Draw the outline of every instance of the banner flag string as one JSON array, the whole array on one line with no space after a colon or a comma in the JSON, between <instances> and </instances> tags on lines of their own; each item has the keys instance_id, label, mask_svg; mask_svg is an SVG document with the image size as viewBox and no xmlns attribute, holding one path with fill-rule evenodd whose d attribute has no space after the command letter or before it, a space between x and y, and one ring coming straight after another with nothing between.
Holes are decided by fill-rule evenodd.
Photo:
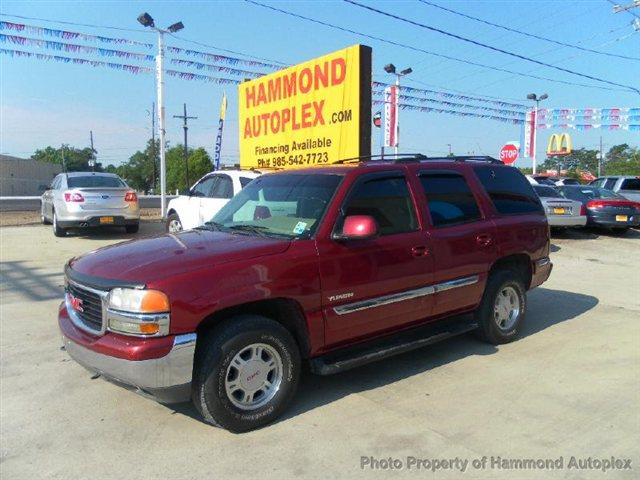
<instances>
[{"instance_id":1,"label":"banner flag string","mask_svg":"<svg viewBox=\"0 0 640 480\"><path fill-rule=\"evenodd\" d=\"M86 41L107 43L110 44L119 44L138 45L149 49L153 47L153 44L141 42L133 40L121 38L107 37L80 33L37 26L4 21L0 21L0 30L10 30L18 32L25 32L32 35L54 37L64 39L78 39Z\"/></svg>"}]
</instances>

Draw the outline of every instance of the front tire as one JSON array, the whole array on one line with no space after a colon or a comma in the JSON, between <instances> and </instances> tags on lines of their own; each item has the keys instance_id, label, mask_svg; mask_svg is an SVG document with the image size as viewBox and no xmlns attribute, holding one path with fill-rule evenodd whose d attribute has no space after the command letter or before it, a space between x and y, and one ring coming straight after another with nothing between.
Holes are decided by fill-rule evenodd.
<instances>
[{"instance_id":1,"label":"front tire","mask_svg":"<svg viewBox=\"0 0 640 480\"><path fill-rule=\"evenodd\" d=\"M293 397L297 388L301 366L299 350L291 334L280 324L267 318L255 315L242 315L231 318L202 336L197 348L192 387L192 401L207 422L234 432L244 432L258 428L271 422L281 415Z\"/></svg>"},{"instance_id":2,"label":"front tire","mask_svg":"<svg viewBox=\"0 0 640 480\"><path fill-rule=\"evenodd\" d=\"M521 275L512 270L498 270L489 276L480 306L475 313L475 318L479 326L477 333L482 340L495 345L508 343L516 339L520 332L526 313L526 291Z\"/></svg>"},{"instance_id":3,"label":"front tire","mask_svg":"<svg viewBox=\"0 0 640 480\"><path fill-rule=\"evenodd\" d=\"M176 233L183 230L183 227L180 219L177 213L172 213L167 217L166 226L166 231L170 233Z\"/></svg>"},{"instance_id":4,"label":"front tire","mask_svg":"<svg viewBox=\"0 0 640 480\"><path fill-rule=\"evenodd\" d=\"M53 214L53 218L52 225L53 232L56 237L64 237L68 234L66 229L59 226L56 212L54 210Z\"/></svg>"}]
</instances>

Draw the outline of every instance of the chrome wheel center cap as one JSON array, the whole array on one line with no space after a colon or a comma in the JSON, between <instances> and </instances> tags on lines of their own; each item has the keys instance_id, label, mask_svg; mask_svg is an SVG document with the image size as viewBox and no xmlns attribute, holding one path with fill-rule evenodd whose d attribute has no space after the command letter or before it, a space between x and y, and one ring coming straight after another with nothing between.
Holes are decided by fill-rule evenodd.
<instances>
[{"instance_id":1,"label":"chrome wheel center cap","mask_svg":"<svg viewBox=\"0 0 640 480\"><path fill-rule=\"evenodd\" d=\"M264 362L258 360L254 361L249 361L240 372L240 384L244 390L253 391L260 389L265 383L269 369Z\"/></svg>"}]
</instances>

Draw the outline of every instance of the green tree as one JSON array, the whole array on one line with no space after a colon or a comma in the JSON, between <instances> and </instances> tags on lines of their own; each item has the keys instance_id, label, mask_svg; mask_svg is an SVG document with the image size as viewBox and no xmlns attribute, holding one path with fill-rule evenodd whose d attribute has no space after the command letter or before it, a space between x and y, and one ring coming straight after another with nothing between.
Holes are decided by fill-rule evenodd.
<instances>
[{"instance_id":1,"label":"green tree","mask_svg":"<svg viewBox=\"0 0 640 480\"><path fill-rule=\"evenodd\" d=\"M186 173L184 157L184 150L182 145L176 145L166 151L167 181L167 193L174 193L176 190L181 191L191 187L195 181L213 169L213 165L211 159L205 149L201 147L196 149L188 149L188 163L189 185L187 185Z\"/></svg>"},{"instance_id":2,"label":"green tree","mask_svg":"<svg viewBox=\"0 0 640 480\"><path fill-rule=\"evenodd\" d=\"M80 149L64 144L61 148L56 148L49 146L43 149L36 150L30 159L56 164L63 165L63 149L64 151L64 157L67 171L89 171L93 168L88 164L92 157L92 152L90 147ZM103 171L102 164L96 161L95 171Z\"/></svg>"},{"instance_id":3,"label":"green tree","mask_svg":"<svg viewBox=\"0 0 640 480\"><path fill-rule=\"evenodd\" d=\"M157 189L159 174L157 171L157 153L159 150L159 141L153 144L152 140L149 140L144 150L135 152L126 163L117 167L111 165L107 167L115 169L114 173L119 175L133 188L139 191L147 193L152 189ZM156 161L154 166L154 156Z\"/></svg>"},{"instance_id":4,"label":"green tree","mask_svg":"<svg viewBox=\"0 0 640 480\"><path fill-rule=\"evenodd\" d=\"M636 147L630 147L626 144L613 146L605 156L605 161L603 170L603 174L610 175L629 175L640 176L640 149Z\"/></svg>"}]
</instances>

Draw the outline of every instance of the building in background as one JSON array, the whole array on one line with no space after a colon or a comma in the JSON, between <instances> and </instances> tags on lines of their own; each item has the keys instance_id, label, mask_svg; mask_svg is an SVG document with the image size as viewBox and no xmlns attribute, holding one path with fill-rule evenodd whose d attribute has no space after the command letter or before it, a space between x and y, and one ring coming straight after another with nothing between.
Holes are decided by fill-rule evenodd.
<instances>
[{"instance_id":1,"label":"building in background","mask_svg":"<svg viewBox=\"0 0 640 480\"><path fill-rule=\"evenodd\" d=\"M54 177L62 171L61 165L4 155L0 155L0 196L30 196L41 195L50 184Z\"/></svg>"}]
</instances>

